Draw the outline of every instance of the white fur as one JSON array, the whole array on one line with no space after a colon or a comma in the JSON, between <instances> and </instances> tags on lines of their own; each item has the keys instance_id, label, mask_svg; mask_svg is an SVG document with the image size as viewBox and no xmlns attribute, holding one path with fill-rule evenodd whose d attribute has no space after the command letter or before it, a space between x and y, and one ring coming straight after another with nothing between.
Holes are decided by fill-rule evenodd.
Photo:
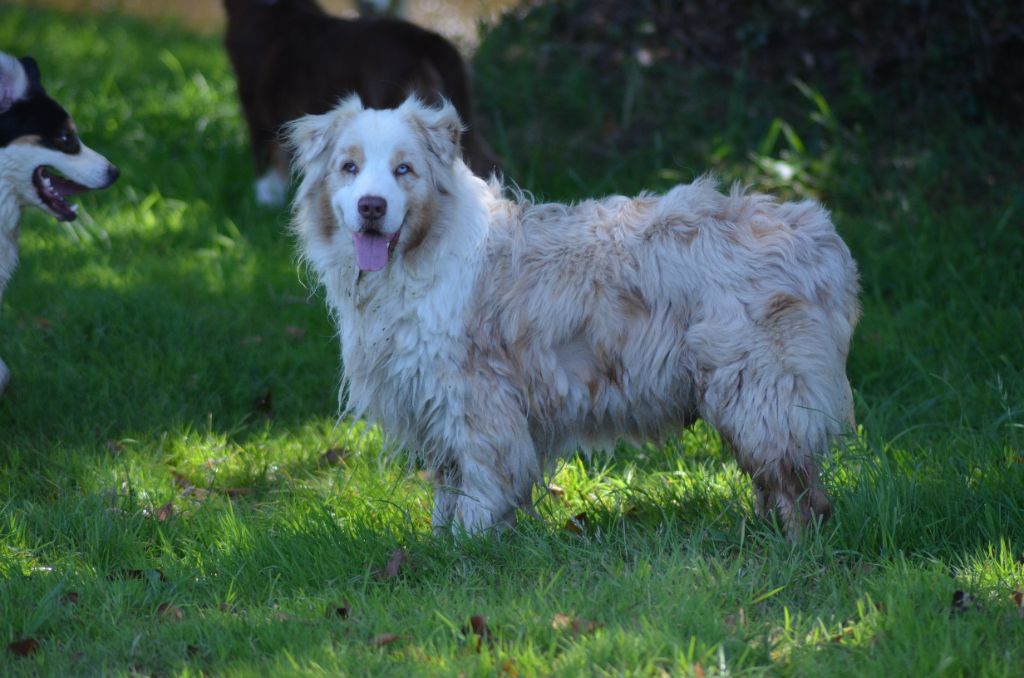
<instances>
[{"instance_id":1,"label":"white fur","mask_svg":"<svg viewBox=\"0 0 1024 678\"><path fill-rule=\"evenodd\" d=\"M276 166L271 166L255 183L255 190L257 203L266 206L281 206L285 201L289 184L287 175Z\"/></svg>"},{"instance_id":2,"label":"white fur","mask_svg":"<svg viewBox=\"0 0 1024 678\"><path fill-rule=\"evenodd\" d=\"M663 196L613 197L569 206L508 199L473 175L457 156L459 121L451 106L431 110L412 99L395 111L367 111L352 97L327 114L299 119L289 130L298 168L304 176L296 197L294 224L303 255L323 285L340 331L343 384L351 413L371 420L439 472L432 520L438 530L453 525L474 532L514 518L516 509L531 506L531 489L558 456L625 437L634 440L659 439L701 417L716 427L754 481L759 510L776 513L791 529L830 509L817 481L817 457L854 421L844 362L858 314L856 264L818 203L778 203L768 196L718 192L708 178L676 187ZM390 221L380 230L402 233L387 266L375 273L357 270L351 233L366 226L354 206L366 194L386 197ZM398 162L416 167L416 176L394 176ZM340 170L355 155L361 159L356 175Z\"/></svg>"}]
</instances>

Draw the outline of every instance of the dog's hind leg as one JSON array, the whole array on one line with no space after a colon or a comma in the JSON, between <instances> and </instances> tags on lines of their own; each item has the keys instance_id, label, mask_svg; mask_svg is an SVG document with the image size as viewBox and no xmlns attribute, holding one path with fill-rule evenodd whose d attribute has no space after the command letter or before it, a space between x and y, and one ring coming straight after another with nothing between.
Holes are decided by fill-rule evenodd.
<instances>
[{"instance_id":1,"label":"dog's hind leg","mask_svg":"<svg viewBox=\"0 0 1024 678\"><path fill-rule=\"evenodd\" d=\"M750 361L716 371L709 381L701 416L714 426L732 448L740 465L752 478L758 513L778 519L790 538L797 537L802 526L818 519L826 520L831 512L830 503L819 482L819 458L827 449L831 440L849 424L852 407L848 386L841 370L830 375L788 372L782 364L755 363Z\"/></svg>"},{"instance_id":2,"label":"dog's hind leg","mask_svg":"<svg viewBox=\"0 0 1024 678\"><path fill-rule=\"evenodd\" d=\"M256 181L255 186L256 198L258 203L265 206L279 206L285 202L289 186L288 161L285 152L276 141L271 141L269 145L270 162L266 172Z\"/></svg>"}]
</instances>

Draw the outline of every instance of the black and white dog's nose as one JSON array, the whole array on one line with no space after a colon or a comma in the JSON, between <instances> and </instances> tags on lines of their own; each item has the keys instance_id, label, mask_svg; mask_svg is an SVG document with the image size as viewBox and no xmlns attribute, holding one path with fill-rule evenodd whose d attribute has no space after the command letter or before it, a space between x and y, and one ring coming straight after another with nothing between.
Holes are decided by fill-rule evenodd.
<instances>
[{"instance_id":1,"label":"black and white dog's nose","mask_svg":"<svg viewBox=\"0 0 1024 678\"><path fill-rule=\"evenodd\" d=\"M110 164L107 169L107 178L106 185L108 186L114 183L118 178L120 173L118 168L114 165Z\"/></svg>"},{"instance_id":2,"label":"black and white dog's nose","mask_svg":"<svg viewBox=\"0 0 1024 678\"><path fill-rule=\"evenodd\" d=\"M377 196L363 196L358 201L357 206L359 215L363 218L369 221L375 221L380 219L386 214L387 208L387 202L384 198Z\"/></svg>"}]
</instances>

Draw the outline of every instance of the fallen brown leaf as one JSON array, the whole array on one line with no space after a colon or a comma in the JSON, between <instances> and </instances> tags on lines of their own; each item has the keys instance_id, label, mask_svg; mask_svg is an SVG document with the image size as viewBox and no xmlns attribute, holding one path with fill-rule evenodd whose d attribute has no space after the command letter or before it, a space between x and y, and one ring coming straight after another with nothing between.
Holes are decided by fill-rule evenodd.
<instances>
[{"instance_id":1,"label":"fallen brown leaf","mask_svg":"<svg viewBox=\"0 0 1024 678\"><path fill-rule=\"evenodd\" d=\"M588 519L585 511L577 514L566 522L564 529L578 535L582 535L586 528Z\"/></svg>"},{"instance_id":2,"label":"fallen brown leaf","mask_svg":"<svg viewBox=\"0 0 1024 678\"><path fill-rule=\"evenodd\" d=\"M33 318L33 323L36 328L45 330L51 328L51 321L44 317L38 316Z\"/></svg>"},{"instance_id":3,"label":"fallen brown leaf","mask_svg":"<svg viewBox=\"0 0 1024 678\"><path fill-rule=\"evenodd\" d=\"M342 619L346 619L349 617L351 610L350 603L346 600L342 606L333 605L329 605L326 612L326 617L329 618L338 617Z\"/></svg>"},{"instance_id":4,"label":"fallen brown leaf","mask_svg":"<svg viewBox=\"0 0 1024 678\"><path fill-rule=\"evenodd\" d=\"M376 636L369 641L369 645L372 647L380 647L388 645L400 640L403 636L391 633L384 633Z\"/></svg>"},{"instance_id":5,"label":"fallen brown leaf","mask_svg":"<svg viewBox=\"0 0 1024 678\"><path fill-rule=\"evenodd\" d=\"M549 494L558 499L563 499L565 495L565 490L560 486L553 483L549 483L546 488Z\"/></svg>"},{"instance_id":6,"label":"fallen brown leaf","mask_svg":"<svg viewBox=\"0 0 1024 678\"><path fill-rule=\"evenodd\" d=\"M174 506L172 501L169 501L160 507L155 514L156 519L161 522L166 521L174 515Z\"/></svg>"},{"instance_id":7,"label":"fallen brown leaf","mask_svg":"<svg viewBox=\"0 0 1024 678\"><path fill-rule=\"evenodd\" d=\"M290 337L296 340L300 341L304 339L306 335L306 329L304 328L292 325L290 325L285 327L285 333Z\"/></svg>"},{"instance_id":8,"label":"fallen brown leaf","mask_svg":"<svg viewBox=\"0 0 1024 678\"><path fill-rule=\"evenodd\" d=\"M511 658L506 658L501 664L499 670L500 675L508 676L511 678L517 678L519 674L517 665L515 660Z\"/></svg>"},{"instance_id":9,"label":"fallen brown leaf","mask_svg":"<svg viewBox=\"0 0 1024 678\"><path fill-rule=\"evenodd\" d=\"M32 638L25 638L12 642L7 645L8 651L19 657L26 657L38 651L40 647L38 641Z\"/></svg>"},{"instance_id":10,"label":"fallen brown leaf","mask_svg":"<svg viewBox=\"0 0 1024 678\"><path fill-rule=\"evenodd\" d=\"M184 617L183 611L178 606L168 603L161 603L157 608L157 614L162 620L173 621L181 621Z\"/></svg>"},{"instance_id":11,"label":"fallen brown leaf","mask_svg":"<svg viewBox=\"0 0 1024 678\"><path fill-rule=\"evenodd\" d=\"M74 605L78 603L79 594L75 591L69 591L64 594L61 599L64 604Z\"/></svg>"},{"instance_id":12,"label":"fallen brown leaf","mask_svg":"<svg viewBox=\"0 0 1024 678\"><path fill-rule=\"evenodd\" d=\"M468 627L462 627L463 637L467 637L471 634L476 636L476 643L475 648L477 652L480 652L481 644L484 643L490 644L494 641L493 634L487 624L486 616L482 615L474 615L470 617L470 622Z\"/></svg>"},{"instance_id":13,"label":"fallen brown leaf","mask_svg":"<svg viewBox=\"0 0 1024 678\"><path fill-rule=\"evenodd\" d=\"M223 490L224 494L231 498L246 496L253 492L253 488L249 487L235 487Z\"/></svg>"},{"instance_id":14,"label":"fallen brown leaf","mask_svg":"<svg viewBox=\"0 0 1024 678\"><path fill-rule=\"evenodd\" d=\"M334 447L329 449L320 456L320 463L323 465L336 465L341 464L347 455L347 450L339 447Z\"/></svg>"},{"instance_id":15,"label":"fallen brown leaf","mask_svg":"<svg viewBox=\"0 0 1024 678\"><path fill-rule=\"evenodd\" d=\"M571 630L574 636L591 633L602 626L598 621L570 617L561 613L556 613L553 618L551 625L553 629L560 631L565 630Z\"/></svg>"},{"instance_id":16,"label":"fallen brown leaf","mask_svg":"<svg viewBox=\"0 0 1024 678\"><path fill-rule=\"evenodd\" d=\"M381 581L389 580L398 576L403 566L408 559L406 553L403 548L398 548L391 553L388 561L384 568L376 573L374 576L376 580Z\"/></svg>"}]
</instances>

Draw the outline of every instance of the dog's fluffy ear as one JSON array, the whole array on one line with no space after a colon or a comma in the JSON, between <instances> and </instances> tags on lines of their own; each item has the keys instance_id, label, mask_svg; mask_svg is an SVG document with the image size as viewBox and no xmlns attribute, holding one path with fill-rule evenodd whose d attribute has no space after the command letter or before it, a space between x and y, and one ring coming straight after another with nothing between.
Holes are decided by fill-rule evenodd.
<instances>
[{"instance_id":1,"label":"dog's fluffy ear","mask_svg":"<svg viewBox=\"0 0 1024 678\"><path fill-rule=\"evenodd\" d=\"M459 152L460 137L464 127L454 106L445 98L439 108L428 107L415 97L410 97L397 109L406 115L422 136L428 150L446 165L451 165Z\"/></svg>"},{"instance_id":2,"label":"dog's fluffy ear","mask_svg":"<svg viewBox=\"0 0 1024 678\"><path fill-rule=\"evenodd\" d=\"M358 94L352 94L340 100L337 106L327 113L316 115L307 115L286 124L283 129L283 136L285 143L293 158L293 167L301 172L326 150L331 137L331 132L339 129L364 108Z\"/></svg>"},{"instance_id":3,"label":"dog's fluffy ear","mask_svg":"<svg viewBox=\"0 0 1024 678\"><path fill-rule=\"evenodd\" d=\"M30 79L23 62L6 53L0 52L0 113L6 112L13 104L27 95L29 91ZM35 71L38 79L38 67Z\"/></svg>"}]
</instances>

